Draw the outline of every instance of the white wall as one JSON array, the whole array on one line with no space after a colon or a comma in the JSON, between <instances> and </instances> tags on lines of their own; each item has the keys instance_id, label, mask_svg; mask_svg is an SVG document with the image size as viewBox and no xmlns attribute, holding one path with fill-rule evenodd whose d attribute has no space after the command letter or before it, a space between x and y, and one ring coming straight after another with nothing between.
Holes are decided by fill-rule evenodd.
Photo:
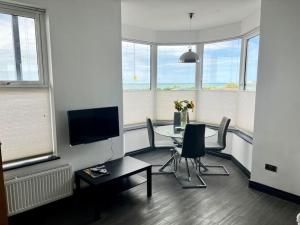
<instances>
[{"instance_id":1,"label":"white wall","mask_svg":"<svg viewBox=\"0 0 300 225\"><path fill-rule=\"evenodd\" d=\"M198 31L190 31L192 32L184 31L157 31L156 34L156 42L159 43L163 44L176 43L182 44L180 43L191 43L198 42Z\"/></svg>"},{"instance_id":2,"label":"white wall","mask_svg":"<svg viewBox=\"0 0 300 225\"><path fill-rule=\"evenodd\" d=\"M77 0L18 0L19 3L46 9L48 33L51 47L52 71L55 113L57 132L57 140L58 154L62 161L71 163L74 170L102 162L110 158L111 154L109 148L111 143L106 141L85 145L81 145L71 148L69 146L67 118L66 110L77 109L96 107L111 106L115 105L119 106L120 127L121 131L120 137L113 139L114 158L123 157L123 143L122 126L123 122L121 59L121 5L120 0L91 0L87 1ZM17 174L22 173L23 169L8 172ZM50 164L41 164L37 166L42 168ZM57 161L52 163L57 165Z\"/></svg>"},{"instance_id":3,"label":"white wall","mask_svg":"<svg viewBox=\"0 0 300 225\"><path fill-rule=\"evenodd\" d=\"M258 9L251 14L244 18L241 22L241 33L244 34L250 31L255 29L260 26L260 16L261 14L260 9Z\"/></svg>"},{"instance_id":4,"label":"white wall","mask_svg":"<svg viewBox=\"0 0 300 225\"><path fill-rule=\"evenodd\" d=\"M214 124L219 124L221 121L223 116L228 116L226 117L231 118L231 121L230 126L235 126L236 124L237 101L237 99L238 91L204 91L204 90L200 92L200 96L199 103L200 104L198 113L196 114L200 114L197 117L199 121L201 121Z\"/></svg>"},{"instance_id":5,"label":"white wall","mask_svg":"<svg viewBox=\"0 0 300 225\"><path fill-rule=\"evenodd\" d=\"M300 128L300 119L299 115L300 107L300 91L299 87L300 79L299 73L300 49L299 41L300 37L299 20L300 22L300 0L262 0L261 17L261 38L259 68L257 88L254 136L254 144L251 180L300 196L300 181L299 177L300 165L300 150L299 146ZM278 173L269 172L264 169L265 163L272 164L278 166Z\"/></svg>"},{"instance_id":6,"label":"white wall","mask_svg":"<svg viewBox=\"0 0 300 225\"><path fill-rule=\"evenodd\" d=\"M130 152L142 149L149 147L149 142L147 129L138 129L136 130L128 131L124 133L124 143L125 153Z\"/></svg>"},{"instance_id":7,"label":"white wall","mask_svg":"<svg viewBox=\"0 0 300 225\"><path fill-rule=\"evenodd\" d=\"M246 91L243 91L239 92L237 97L237 101L236 126L239 128L245 131L250 132L252 133L254 129L255 101L256 93L254 92Z\"/></svg>"},{"instance_id":8,"label":"white wall","mask_svg":"<svg viewBox=\"0 0 300 225\"><path fill-rule=\"evenodd\" d=\"M233 23L215 27L207 28L199 30L192 30L191 32L185 31L172 31L154 30L146 29L139 27L132 26L127 24L122 24L122 38L127 39L137 40L164 44L165 43L190 43L209 42L217 40L228 39L242 35L247 33L260 26L260 8L255 11L247 16L242 20L238 22Z\"/></svg>"},{"instance_id":9,"label":"white wall","mask_svg":"<svg viewBox=\"0 0 300 225\"><path fill-rule=\"evenodd\" d=\"M253 145L247 142L241 138L236 135L233 135L231 148L231 152L230 154L246 168L248 169L248 171L252 172L252 161L253 149Z\"/></svg>"},{"instance_id":10,"label":"white wall","mask_svg":"<svg viewBox=\"0 0 300 225\"><path fill-rule=\"evenodd\" d=\"M152 91L125 91L123 92L124 118L124 124L128 125L131 124L135 124L143 122L146 122L146 118L148 117L150 118L154 118L153 112L155 107L154 106L154 99Z\"/></svg>"},{"instance_id":11,"label":"white wall","mask_svg":"<svg viewBox=\"0 0 300 225\"><path fill-rule=\"evenodd\" d=\"M122 38L125 39L136 40L150 42L156 42L156 31L133 26L124 24L122 24Z\"/></svg>"}]
</instances>

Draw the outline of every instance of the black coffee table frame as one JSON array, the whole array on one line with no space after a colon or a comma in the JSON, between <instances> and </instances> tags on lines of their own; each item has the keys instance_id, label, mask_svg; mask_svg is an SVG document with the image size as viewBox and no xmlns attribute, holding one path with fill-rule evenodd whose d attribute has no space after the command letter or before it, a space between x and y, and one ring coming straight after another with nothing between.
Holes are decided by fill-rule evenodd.
<instances>
[{"instance_id":1,"label":"black coffee table frame","mask_svg":"<svg viewBox=\"0 0 300 225\"><path fill-rule=\"evenodd\" d=\"M89 184L92 189L94 197L93 199L95 212L95 220L98 220L100 217L100 212L99 201L101 197L121 192L127 190L143 183L147 183L147 197L152 197L152 166L149 164L134 158L128 156L123 158L104 163L110 175L108 175L96 178L93 178L85 173L84 169L75 172L76 195L80 193L80 186L81 180ZM146 171L147 175L147 179L136 174Z\"/></svg>"}]
</instances>

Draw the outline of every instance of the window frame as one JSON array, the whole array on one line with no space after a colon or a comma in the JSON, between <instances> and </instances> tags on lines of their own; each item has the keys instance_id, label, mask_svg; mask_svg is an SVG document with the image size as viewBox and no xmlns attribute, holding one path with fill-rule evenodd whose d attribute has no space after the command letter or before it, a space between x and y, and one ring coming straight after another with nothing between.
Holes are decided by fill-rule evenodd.
<instances>
[{"instance_id":1,"label":"window frame","mask_svg":"<svg viewBox=\"0 0 300 225\"><path fill-rule=\"evenodd\" d=\"M155 89L157 91L194 91L198 90L198 79L197 77L199 72L198 71L198 64L201 64L199 63L195 63L195 79L194 84L195 84L194 88L190 89L185 89L173 90L169 90L159 89L158 86L158 81L157 79L158 75L157 71L158 65L158 50L159 46L195 46L196 49L195 50L196 53L199 53L199 44L202 44L200 43L156 43L157 50L156 53L156 77L155 84L156 82Z\"/></svg>"},{"instance_id":2,"label":"window frame","mask_svg":"<svg viewBox=\"0 0 300 225\"><path fill-rule=\"evenodd\" d=\"M154 52L153 47L157 45L151 42L143 41L134 40L130 39L122 38L121 43L121 52L122 50L122 44L123 42L127 42L131 43L136 44L148 45L150 48L150 78L149 89L125 89L124 91L123 86L124 88L123 80L123 68L122 71L122 91L125 92L145 92L152 91L153 89L153 78L152 80L153 74L153 62ZM122 61L121 61L122 64L124 62ZM123 58L121 59L123 60Z\"/></svg>"},{"instance_id":3,"label":"window frame","mask_svg":"<svg viewBox=\"0 0 300 225\"><path fill-rule=\"evenodd\" d=\"M46 35L45 14L45 10L43 9L36 8L1 2L0 5L0 13L7 14L14 16L18 16L30 18L34 19L35 23L36 47L38 68L38 72L39 80L37 81L8 80L0 80L0 88L3 87L49 87L49 79L47 55Z\"/></svg>"},{"instance_id":4,"label":"window frame","mask_svg":"<svg viewBox=\"0 0 300 225\"><path fill-rule=\"evenodd\" d=\"M240 90L242 91L249 92L256 92L256 90L247 90L247 66L248 48L248 44L250 39L255 37L260 36L260 34L259 30L255 29L254 31L250 32L245 35L244 35L243 52L244 50L243 59L243 69L241 73L242 82Z\"/></svg>"},{"instance_id":5,"label":"window frame","mask_svg":"<svg viewBox=\"0 0 300 225\"><path fill-rule=\"evenodd\" d=\"M4 170L11 170L37 164L59 159L57 148L56 122L55 118L54 99L52 87L52 82L50 79L50 72L48 60L49 60L48 49L48 42L49 42L46 30L47 30L46 19L46 10L44 9L33 7L12 3L0 2L0 13L30 18L34 19L35 23L36 46L38 70L39 81L23 81L19 80L11 81L0 81L0 88L41 88L49 90L49 94L50 112L49 110L51 124L52 152L48 154L42 155L36 155L15 160L9 161L3 163Z\"/></svg>"},{"instance_id":6,"label":"window frame","mask_svg":"<svg viewBox=\"0 0 300 225\"><path fill-rule=\"evenodd\" d=\"M202 48L203 46L202 52L201 65L201 69L200 74L201 72L201 77L200 81L201 81L200 85L201 91L221 91L232 92L236 92L240 90L241 76L241 72L243 61L243 51L244 43L243 45L244 39L244 35L239 35L241 36L237 36L230 38L216 40L205 42L202 43ZM239 79L238 83L239 87L235 89L229 90L223 89L207 89L203 88L203 73L204 63L203 65L204 59L204 48L206 44L211 44L224 42L229 41L233 41L235 40L240 40L241 42L240 60Z\"/></svg>"}]
</instances>

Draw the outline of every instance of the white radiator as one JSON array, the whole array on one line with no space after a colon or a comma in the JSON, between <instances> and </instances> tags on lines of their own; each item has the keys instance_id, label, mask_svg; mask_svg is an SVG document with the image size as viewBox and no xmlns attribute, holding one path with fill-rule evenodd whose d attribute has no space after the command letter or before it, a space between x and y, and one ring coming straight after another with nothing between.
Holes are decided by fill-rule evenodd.
<instances>
[{"instance_id":1,"label":"white radiator","mask_svg":"<svg viewBox=\"0 0 300 225\"><path fill-rule=\"evenodd\" d=\"M18 177L11 180L5 182L7 200L8 212L9 216L17 214L22 212L54 201L72 195L73 190L72 185L72 169L70 165L66 165L64 166L42 172L37 173L22 177Z\"/></svg>"}]
</instances>

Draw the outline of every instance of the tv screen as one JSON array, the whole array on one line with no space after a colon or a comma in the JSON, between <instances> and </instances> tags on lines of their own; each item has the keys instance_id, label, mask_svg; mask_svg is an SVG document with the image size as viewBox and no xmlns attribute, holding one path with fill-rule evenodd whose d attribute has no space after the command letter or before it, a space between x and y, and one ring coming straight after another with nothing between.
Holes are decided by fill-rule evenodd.
<instances>
[{"instance_id":1,"label":"tv screen","mask_svg":"<svg viewBox=\"0 0 300 225\"><path fill-rule=\"evenodd\" d=\"M90 143L114 137L119 136L119 128L118 107L108 107L104 108L86 109L80 110L76 110L68 111L69 132L70 140L70 145L74 145Z\"/></svg>"}]
</instances>

